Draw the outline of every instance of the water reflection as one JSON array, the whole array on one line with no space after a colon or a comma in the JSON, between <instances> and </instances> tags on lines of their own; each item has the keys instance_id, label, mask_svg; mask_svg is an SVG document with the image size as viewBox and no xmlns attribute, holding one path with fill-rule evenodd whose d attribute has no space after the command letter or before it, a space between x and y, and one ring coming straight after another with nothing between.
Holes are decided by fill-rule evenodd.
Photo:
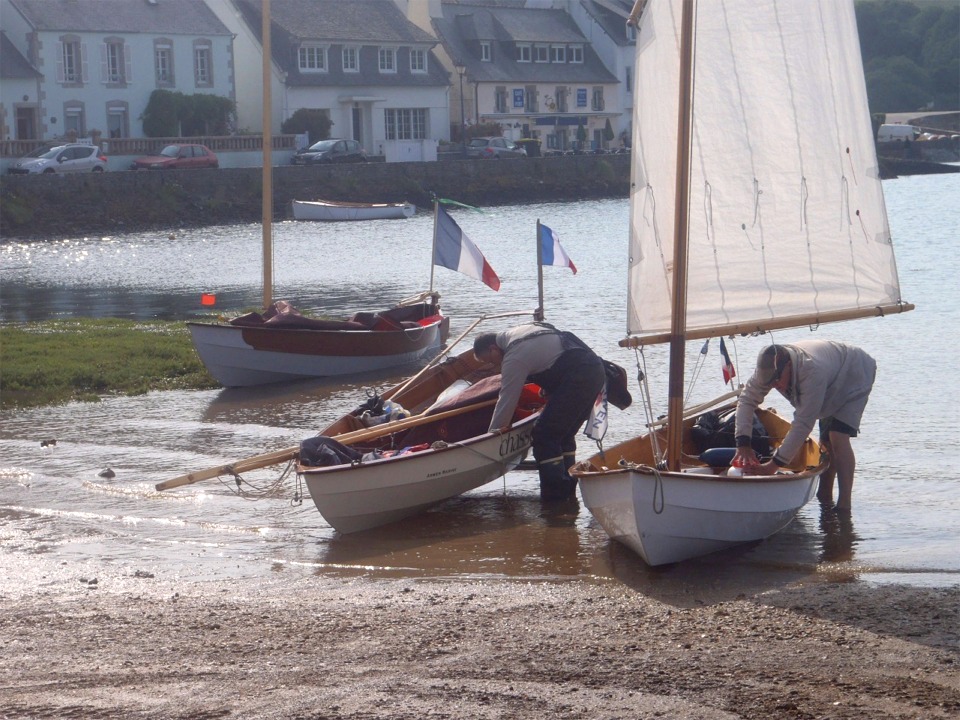
<instances>
[{"instance_id":1,"label":"water reflection","mask_svg":"<svg viewBox=\"0 0 960 720\"><path fill-rule=\"evenodd\" d=\"M819 527L823 535L822 548L819 558L820 562L829 562L833 563L848 562L854 559L854 548L860 539L855 533L851 514L849 512L839 511L832 507L821 507Z\"/></svg>"}]
</instances>

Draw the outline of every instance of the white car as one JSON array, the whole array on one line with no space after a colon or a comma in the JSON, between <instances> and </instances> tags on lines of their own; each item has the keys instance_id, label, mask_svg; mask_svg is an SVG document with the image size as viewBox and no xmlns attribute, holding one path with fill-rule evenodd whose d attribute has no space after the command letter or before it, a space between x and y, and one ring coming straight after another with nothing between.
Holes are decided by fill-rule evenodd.
<instances>
[{"instance_id":1,"label":"white car","mask_svg":"<svg viewBox=\"0 0 960 720\"><path fill-rule=\"evenodd\" d=\"M104 172L107 168L107 158L97 146L86 144L68 144L52 147L40 148L23 157L8 168L8 174L64 173L71 172Z\"/></svg>"}]
</instances>

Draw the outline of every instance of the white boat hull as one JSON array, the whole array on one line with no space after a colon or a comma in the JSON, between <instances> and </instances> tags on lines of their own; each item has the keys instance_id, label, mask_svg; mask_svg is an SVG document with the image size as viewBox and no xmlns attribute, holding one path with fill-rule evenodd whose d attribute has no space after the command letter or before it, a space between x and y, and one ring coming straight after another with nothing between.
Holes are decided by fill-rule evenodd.
<instances>
[{"instance_id":1,"label":"white boat hull","mask_svg":"<svg viewBox=\"0 0 960 720\"><path fill-rule=\"evenodd\" d=\"M339 330L333 331L281 328L254 328L224 324L188 323L194 345L201 360L215 380L227 387L251 386L302 379L348 375L372 372L419 362L437 356L446 337L449 320L445 318L431 325L396 332Z\"/></svg>"},{"instance_id":2,"label":"white boat hull","mask_svg":"<svg viewBox=\"0 0 960 720\"><path fill-rule=\"evenodd\" d=\"M629 547L651 566L678 562L711 553L736 545L764 539L783 529L813 496L819 470L752 478L732 478L688 472L655 472L649 469L623 469L613 471L580 475L580 490L585 504L611 538Z\"/></svg>"},{"instance_id":3,"label":"white boat hull","mask_svg":"<svg viewBox=\"0 0 960 720\"><path fill-rule=\"evenodd\" d=\"M325 520L342 534L366 530L404 519L434 505L490 482L516 467L524 458L532 442L531 431L538 415L533 415L517 423L506 434L488 433L443 448L353 465L300 469L314 503Z\"/></svg>"},{"instance_id":4,"label":"white boat hull","mask_svg":"<svg viewBox=\"0 0 960 720\"><path fill-rule=\"evenodd\" d=\"M351 221L381 219L399 219L412 217L416 211L416 206L410 203L355 203L324 201L300 201L294 200L292 204L294 219L299 220L328 221Z\"/></svg>"}]
</instances>

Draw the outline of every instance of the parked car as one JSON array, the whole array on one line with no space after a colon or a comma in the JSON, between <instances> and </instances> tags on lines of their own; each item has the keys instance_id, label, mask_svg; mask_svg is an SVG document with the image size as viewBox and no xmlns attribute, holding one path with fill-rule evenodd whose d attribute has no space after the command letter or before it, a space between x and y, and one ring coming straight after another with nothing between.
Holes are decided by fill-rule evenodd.
<instances>
[{"instance_id":1,"label":"parked car","mask_svg":"<svg viewBox=\"0 0 960 720\"><path fill-rule=\"evenodd\" d=\"M8 168L8 174L56 173L79 172L104 172L107 168L107 158L98 147L88 144L67 144L51 147L42 147L28 154Z\"/></svg>"},{"instance_id":2,"label":"parked car","mask_svg":"<svg viewBox=\"0 0 960 720\"><path fill-rule=\"evenodd\" d=\"M368 156L358 141L345 139L327 139L318 142L304 149L298 151L290 161L295 165L304 165L322 163L343 163L366 162Z\"/></svg>"},{"instance_id":3,"label":"parked car","mask_svg":"<svg viewBox=\"0 0 960 720\"><path fill-rule=\"evenodd\" d=\"M199 168L219 168L218 157L206 146L198 144L172 144L164 147L159 154L139 158L133 162L131 168L135 170L146 169L176 169Z\"/></svg>"},{"instance_id":4,"label":"parked car","mask_svg":"<svg viewBox=\"0 0 960 720\"><path fill-rule=\"evenodd\" d=\"M502 137L478 137L472 139L466 149L467 157L487 159L509 159L526 157L526 150L512 141Z\"/></svg>"}]
</instances>

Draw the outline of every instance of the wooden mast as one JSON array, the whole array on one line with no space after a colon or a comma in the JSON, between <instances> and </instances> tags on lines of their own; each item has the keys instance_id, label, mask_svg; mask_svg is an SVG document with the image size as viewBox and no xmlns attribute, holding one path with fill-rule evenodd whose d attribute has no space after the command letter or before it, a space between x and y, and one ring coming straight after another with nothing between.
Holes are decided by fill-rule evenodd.
<instances>
[{"instance_id":1,"label":"wooden mast","mask_svg":"<svg viewBox=\"0 0 960 720\"><path fill-rule=\"evenodd\" d=\"M271 89L271 39L270 0L262 0L262 83L263 87L262 132L262 154L263 158L262 185L263 299L263 308L267 309L272 303L272 132L271 122L272 114Z\"/></svg>"},{"instance_id":2,"label":"wooden mast","mask_svg":"<svg viewBox=\"0 0 960 720\"><path fill-rule=\"evenodd\" d=\"M678 109L678 130L676 195L673 266L673 296L670 341L667 452L668 470L679 471L681 458L686 332L686 313L690 156L692 116L693 58L693 32L694 0L684 0L681 19L680 90Z\"/></svg>"}]
</instances>

